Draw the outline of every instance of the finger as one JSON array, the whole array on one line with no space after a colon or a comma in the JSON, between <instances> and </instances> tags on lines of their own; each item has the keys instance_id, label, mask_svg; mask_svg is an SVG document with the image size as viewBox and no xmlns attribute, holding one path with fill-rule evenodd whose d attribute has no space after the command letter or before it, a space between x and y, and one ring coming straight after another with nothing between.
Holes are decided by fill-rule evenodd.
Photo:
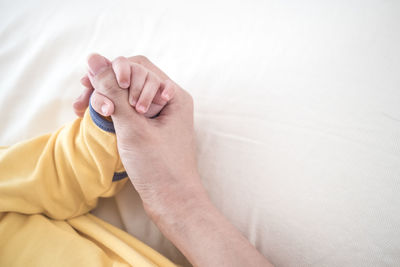
<instances>
[{"instance_id":1,"label":"finger","mask_svg":"<svg viewBox=\"0 0 400 267\"><path fill-rule=\"evenodd\" d=\"M128 60L132 63L140 64L140 65L144 67L148 70L152 72L162 81L170 80L170 78L161 70L155 65L146 57L141 55L136 55L138 56L133 56L128 58ZM157 92L156 96L154 98L153 103L161 105L165 105L167 100L164 99L171 99L175 93L175 91L168 91L172 88L171 87L167 89L168 95L168 96L161 97L161 93ZM174 88L173 86L172 89Z\"/></svg>"},{"instance_id":2,"label":"finger","mask_svg":"<svg viewBox=\"0 0 400 267\"><path fill-rule=\"evenodd\" d=\"M112 63L112 67L116 76L118 83L120 87L125 89L129 87L130 86L131 70L130 64L129 60L124 57L117 57Z\"/></svg>"},{"instance_id":3,"label":"finger","mask_svg":"<svg viewBox=\"0 0 400 267\"><path fill-rule=\"evenodd\" d=\"M168 101L164 100L161 96L161 94L163 90L163 82L160 86L160 88L157 92L152 102L152 104L154 104L161 105L161 106L165 105Z\"/></svg>"},{"instance_id":4,"label":"finger","mask_svg":"<svg viewBox=\"0 0 400 267\"><path fill-rule=\"evenodd\" d=\"M80 96L76 99L75 100L73 104L73 108L76 115L80 117L83 117L85 111L89 104L89 98L93 91L93 89L87 88L85 88Z\"/></svg>"},{"instance_id":5,"label":"finger","mask_svg":"<svg viewBox=\"0 0 400 267\"><path fill-rule=\"evenodd\" d=\"M86 88L93 89L93 87L87 74L86 75L82 77L80 81L82 85Z\"/></svg>"},{"instance_id":6,"label":"finger","mask_svg":"<svg viewBox=\"0 0 400 267\"><path fill-rule=\"evenodd\" d=\"M113 71L110 63L108 63L104 57L98 54L93 54L88 57L88 72L89 70L88 76L94 88L102 94L107 96L113 101L112 97L118 95L120 90L122 91L117 82Z\"/></svg>"},{"instance_id":7,"label":"finger","mask_svg":"<svg viewBox=\"0 0 400 267\"><path fill-rule=\"evenodd\" d=\"M103 116L108 117L106 116L111 116L114 112L114 105L112 101L110 100L105 96L95 91L94 91L91 97L91 105L95 111L102 115Z\"/></svg>"},{"instance_id":8,"label":"finger","mask_svg":"<svg viewBox=\"0 0 400 267\"><path fill-rule=\"evenodd\" d=\"M163 120L163 119L168 117L170 114L174 114L180 116L185 117L191 114L192 114L193 110L193 99L190 94L185 91L181 87L171 80L167 80L165 85L166 87L170 86L173 87L174 93L174 98L170 99L166 106L161 110L160 114L157 118L157 120ZM186 110L191 112L182 112L182 110Z\"/></svg>"},{"instance_id":9,"label":"finger","mask_svg":"<svg viewBox=\"0 0 400 267\"><path fill-rule=\"evenodd\" d=\"M176 87L172 81L170 80L166 80L168 81L165 81L161 95L161 96L165 101L169 101L170 100L174 97L176 89Z\"/></svg>"},{"instance_id":10,"label":"finger","mask_svg":"<svg viewBox=\"0 0 400 267\"><path fill-rule=\"evenodd\" d=\"M92 54L90 54L87 59L89 76L94 76L102 72L107 68L110 66L110 61L104 57L98 54L94 53Z\"/></svg>"},{"instance_id":11,"label":"finger","mask_svg":"<svg viewBox=\"0 0 400 267\"><path fill-rule=\"evenodd\" d=\"M126 125L134 122L135 126L130 126L127 128L141 128L146 122L144 117L139 115L129 104L128 99L128 90L124 90L120 88L117 81L113 70L111 66L107 66L107 62L98 57L103 57L99 55L92 55L88 60L88 66L93 74L88 73L96 92L106 96L113 103L119 103L114 105L114 110L112 118L115 125L119 125L123 128L126 128ZM96 107L97 110L101 111L100 105L93 103Z\"/></svg>"},{"instance_id":12,"label":"finger","mask_svg":"<svg viewBox=\"0 0 400 267\"><path fill-rule=\"evenodd\" d=\"M168 102L170 100L174 97L176 89L176 88L173 82L169 80L165 82L161 83L160 88L157 92L148 110L144 115L147 117L152 118L155 116L160 113L160 112L165 106ZM164 94L164 97L161 97L162 93ZM165 96L166 93L167 96Z\"/></svg>"},{"instance_id":13,"label":"finger","mask_svg":"<svg viewBox=\"0 0 400 267\"><path fill-rule=\"evenodd\" d=\"M128 59L130 62L139 64L143 66L150 71L151 71L163 81L169 79L170 79L166 74L155 65L146 57L141 55L136 55L138 56L133 56L128 58Z\"/></svg>"},{"instance_id":14,"label":"finger","mask_svg":"<svg viewBox=\"0 0 400 267\"><path fill-rule=\"evenodd\" d=\"M150 106L148 110L144 115L148 118L152 118L159 114L162 109L165 106L163 105L156 104L153 102Z\"/></svg>"},{"instance_id":15,"label":"finger","mask_svg":"<svg viewBox=\"0 0 400 267\"><path fill-rule=\"evenodd\" d=\"M161 97L161 93L163 89L164 85L164 83L161 83L160 87L153 99L153 100L148 110L144 115L149 118L152 118L159 114L160 112L164 107L166 105L168 101L166 101Z\"/></svg>"},{"instance_id":16,"label":"finger","mask_svg":"<svg viewBox=\"0 0 400 267\"><path fill-rule=\"evenodd\" d=\"M174 97L176 89L176 87L172 81L170 80L166 80L166 81L161 83L160 88L154 98L152 104L155 104L163 106Z\"/></svg>"},{"instance_id":17,"label":"finger","mask_svg":"<svg viewBox=\"0 0 400 267\"><path fill-rule=\"evenodd\" d=\"M151 72L149 72L147 79L136 106L136 110L140 113L146 113L148 110L156 94L160 87L161 82L160 81L156 76L156 75Z\"/></svg>"},{"instance_id":18,"label":"finger","mask_svg":"<svg viewBox=\"0 0 400 267\"><path fill-rule=\"evenodd\" d=\"M134 63L131 63L131 83L129 91L129 103L133 106L135 106L139 99L139 97L146 81L148 74L148 70L142 66L138 64Z\"/></svg>"}]
</instances>

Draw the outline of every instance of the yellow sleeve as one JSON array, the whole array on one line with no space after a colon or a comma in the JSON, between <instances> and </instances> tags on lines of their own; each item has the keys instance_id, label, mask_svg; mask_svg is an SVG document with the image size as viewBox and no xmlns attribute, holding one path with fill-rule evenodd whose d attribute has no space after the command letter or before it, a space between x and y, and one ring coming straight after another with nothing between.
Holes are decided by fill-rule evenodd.
<instances>
[{"instance_id":1,"label":"yellow sleeve","mask_svg":"<svg viewBox=\"0 0 400 267\"><path fill-rule=\"evenodd\" d=\"M54 219L68 219L86 213L96 206L98 198L112 196L121 188L126 181L126 175L118 154L115 134L101 122L102 118L93 116L93 109L88 109L84 116L65 126L52 134L45 135L4 148L0 148L0 212L12 211L27 214L42 213Z\"/></svg>"}]
</instances>

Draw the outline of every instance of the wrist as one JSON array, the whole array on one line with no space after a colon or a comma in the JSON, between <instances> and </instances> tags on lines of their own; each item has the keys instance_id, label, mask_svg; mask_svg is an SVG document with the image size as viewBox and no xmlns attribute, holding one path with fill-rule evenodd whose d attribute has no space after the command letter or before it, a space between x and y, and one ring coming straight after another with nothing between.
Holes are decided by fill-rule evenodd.
<instances>
[{"instance_id":1,"label":"wrist","mask_svg":"<svg viewBox=\"0 0 400 267\"><path fill-rule=\"evenodd\" d=\"M188 220L200 212L204 212L210 207L211 203L205 190L201 184L192 185L173 186L158 193L154 200L154 197L151 202L149 201L144 202L145 209L150 218L161 228L178 227L178 224Z\"/></svg>"}]
</instances>

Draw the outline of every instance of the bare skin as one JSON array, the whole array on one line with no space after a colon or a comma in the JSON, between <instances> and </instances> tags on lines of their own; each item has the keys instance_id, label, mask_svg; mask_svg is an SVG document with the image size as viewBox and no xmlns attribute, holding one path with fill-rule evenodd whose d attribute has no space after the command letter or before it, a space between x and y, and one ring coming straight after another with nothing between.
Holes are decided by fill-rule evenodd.
<instances>
[{"instance_id":1,"label":"bare skin","mask_svg":"<svg viewBox=\"0 0 400 267\"><path fill-rule=\"evenodd\" d=\"M92 99L92 106L96 111L105 116L111 115L116 129L118 148L124 166L134 186L142 199L146 212L168 239L172 241L194 266L272 266L267 260L216 208L211 202L200 180L195 153L195 143L193 125L193 101L190 95L176 84L164 73L143 56L129 58L129 61L143 66L154 73L174 95L161 111L158 117L151 120L133 108L129 99L129 90L121 88L115 76L114 70L108 60L102 60L100 55L91 55L88 60L91 84L84 78L83 83L87 88L74 104L75 112L80 116L88 104L90 95L95 87Z\"/></svg>"}]
</instances>

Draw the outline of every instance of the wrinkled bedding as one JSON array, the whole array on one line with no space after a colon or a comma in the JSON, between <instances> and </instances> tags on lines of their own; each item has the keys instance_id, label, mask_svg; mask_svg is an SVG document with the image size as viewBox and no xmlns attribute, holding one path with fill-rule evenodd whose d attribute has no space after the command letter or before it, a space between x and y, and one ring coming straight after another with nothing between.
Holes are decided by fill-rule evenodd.
<instances>
[{"instance_id":1,"label":"wrinkled bedding","mask_svg":"<svg viewBox=\"0 0 400 267\"><path fill-rule=\"evenodd\" d=\"M78 80L85 72L85 59L90 52L99 52L110 58L144 54L194 96L199 168L205 186L215 204L249 239L253 244L277 266L400 266L400 1L204 1L193 3L186 1L4 1L0 3L0 116L3 126L0 135L0 145L9 145L24 139L52 131L75 118L71 105L82 89ZM102 200L94 214L134 235L176 262L187 266L185 259L160 233L143 211L140 200L133 187L128 185L115 198Z\"/></svg>"}]
</instances>

